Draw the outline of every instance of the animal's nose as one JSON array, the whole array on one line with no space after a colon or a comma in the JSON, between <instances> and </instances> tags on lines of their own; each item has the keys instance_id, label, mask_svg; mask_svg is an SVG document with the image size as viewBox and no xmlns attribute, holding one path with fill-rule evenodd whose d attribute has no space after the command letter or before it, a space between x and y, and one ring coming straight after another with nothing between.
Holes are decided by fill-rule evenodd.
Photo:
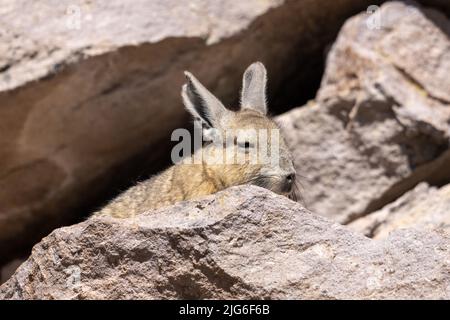
<instances>
[{"instance_id":1,"label":"animal's nose","mask_svg":"<svg viewBox=\"0 0 450 320\"><path fill-rule=\"evenodd\" d=\"M295 180L295 173L291 173L286 176L286 181L290 183L293 183Z\"/></svg>"},{"instance_id":2,"label":"animal's nose","mask_svg":"<svg viewBox=\"0 0 450 320\"><path fill-rule=\"evenodd\" d=\"M290 192L294 183L295 179L295 173L290 173L285 176L285 190L286 192Z\"/></svg>"}]
</instances>

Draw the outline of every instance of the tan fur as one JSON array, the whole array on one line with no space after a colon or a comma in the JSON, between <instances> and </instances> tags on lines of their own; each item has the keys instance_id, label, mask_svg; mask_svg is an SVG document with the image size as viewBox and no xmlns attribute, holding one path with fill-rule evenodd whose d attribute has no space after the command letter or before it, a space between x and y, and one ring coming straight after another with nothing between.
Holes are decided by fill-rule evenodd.
<instances>
[{"instance_id":1,"label":"tan fur","mask_svg":"<svg viewBox=\"0 0 450 320\"><path fill-rule=\"evenodd\" d=\"M231 186L246 184L254 184L262 186L282 194L287 193L282 189L286 174L293 172L292 160L289 152L282 138L279 142L280 146L281 168L271 168L270 165L259 163L253 164L246 160L243 164L210 164L205 160L198 164L184 162L170 167L155 177L142 182L131 188L112 201L96 214L101 215L105 214L120 218L130 217L154 209L170 205L183 200L193 199L217 192ZM245 108L237 112L228 111L226 118L219 131L231 129L264 129L270 131L278 128L275 123L257 109ZM234 155L242 151L242 145L233 144L228 146L218 146L214 144L210 144L198 150L194 156L201 152L207 157L230 148ZM271 149L270 142L267 148Z\"/></svg>"}]
</instances>

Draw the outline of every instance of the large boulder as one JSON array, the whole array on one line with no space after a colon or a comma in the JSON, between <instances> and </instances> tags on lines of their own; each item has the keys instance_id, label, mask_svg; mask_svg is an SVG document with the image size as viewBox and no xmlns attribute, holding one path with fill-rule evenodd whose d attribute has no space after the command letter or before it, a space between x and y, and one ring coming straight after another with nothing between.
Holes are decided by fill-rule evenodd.
<instances>
[{"instance_id":1,"label":"large boulder","mask_svg":"<svg viewBox=\"0 0 450 320\"><path fill-rule=\"evenodd\" d=\"M356 220L349 224L349 227L364 234L369 237L376 239L386 238L392 231L402 228L422 228L427 230L434 229L442 229L450 233L450 184L441 188L430 186L426 183L421 183L412 190L408 192L394 202L377 211Z\"/></svg>"},{"instance_id":2,"label":"large boulder","mask_svg":"<svg viewBox=\"0 0 450 320\"><path fill-rule=\"evenodd\" d=\"M152 172L168 161L171 129L185 125L188 119L180 100L180 87L184 81L183 70L188 69L197 75L202 82L227 103L237 100L243 69L255 60L262 60L269 68L272 96L290 86L309 88L311 79L319 79L323 48L332 40L345 18L367 7L373 1L349 0L331 1L325 6L314 1L250 0L246 1L172 0L141 0L128 3L117 0L102 2L3 0L0 9L0 195L0 262L38 240L56 227L67 223L87 212L90 206L98 205L142 172Z\"/></svg>"},{"instance_id":3,"label":"large boulder","mask_svg":"<svg viewBox=\"0 0 450 320\"><path fill-rule=\"evenodd\" d=\"M381 23L379 29L368 27L365 15L357 15L346 22L328 56L326 71L316 100L303 108L296 109L277 118L285 129L288 142L293 148L295 162L303 184L302 195L306 206L314 212L331 217L343 224L381 208L424 180L434 184L442 184L450 181L450 76L450 23L447 17L432 9L425 9L397 2L383 4L379 12Z\"/></svg>"},{"instance_id":4,"label":"large boulder","mask_svg":"<svg viewBox=\"0 0 450 320\"><path fill-rule=\"evenodd\" d=\"M80 224L55 230L34 247L31 256L0 289L0 299L202 299L207 298L240 299L348 299L450 298L450 279L447 274L450 267L450 237L445 234L407 230L392 234L388 239L379 241L370 239L343 226L309 212L299 204L264 189L252 185L232 188L196 201L182 202L173 206L127 219L118 219L110 217L94 217Z\"/></svg>"}]
</instances>

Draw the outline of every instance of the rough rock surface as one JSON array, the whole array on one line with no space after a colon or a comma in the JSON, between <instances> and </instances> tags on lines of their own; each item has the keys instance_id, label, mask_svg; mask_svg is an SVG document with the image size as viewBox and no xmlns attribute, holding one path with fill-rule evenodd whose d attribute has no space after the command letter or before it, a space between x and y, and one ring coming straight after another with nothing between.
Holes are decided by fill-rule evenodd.
<instances>
[{"instance_id":1,"label":"rough rock surface","mask_svg":"<svg viewBox=\"0 0 450 320\"><path fill-rule=\"evenodd\" d=\"M444 183L450 181L450 153L449 149L450 133L450 30L450 22L444 15L434 10L420 9L397 2L383 4L380 11L382 29L368 29L365 15L355 16L347 21L329 55L325 74L316 100L306 107L293 110L279 117L288 137L288 143L292 145L297 169L303 177L303 197L308 208L314 212L328 216L345 223L380 208L424 180L434 183Z\"/></svg>"},{"instance_id":2,"label":"rough rock surface","mask_svg":"<svg viewBox=\"0 0 450 320\"><path fill-rule=\"evenodd\" d=\"M7 259L12 250L19 251L18 244L32 244L55 227L67 223L68 219L86 211L83 205L91 205L116 186L150 167L156 170L155 164L161 157L168 158L171 130L185 123L187 118L181 104L180 88L184 80L182 70L191 70L202 82L227 103L237 100L242 72L254 60L265 62L271 76L270 90L283 90L295 77L297 85L307 86L311 78L318 77L317 67L322 58L322 50L333 38L344 19L372 4L369 0L340 0L327 3L327 9L316 1L251 0L247 1L171 0L137 0L131 4L116 0L103 2L44 0L3 0L0 9L0 260Z\"/></svg>"},{"instance_id":3,"label":"rough rock surface","mask_svg":"<svg viewBox=\"0 0 450 320\"><path fill-rule=\"evenodd\" d=\"M450 298L450 237L445 234L407 230L392 234L387 240L375 241L327 219L310 213L299 204L260 187L246 186L232 188L197 201L183 202L171 207L123 220L106 217L96 217L76 225L56 230L34 247L32 255L0 289L0 299L93 299L234 298L274 299L287 298L318 299L339 298L363 299L388 298Z\"/></svg>"},{"instance_id":4,"label":"rough rock surface","mask_svg":"<svg viewBox=\"0 0 450 320\"><path fill-rule=\"evenodd\" d=\"M414 189L380 210L356 220L348 225L350 228L363 233L367 236L376 239L380 239L385 238L394 230L402 228L412 228L435 229L437 228L445 230L450 233L450 184L439 189L435 187L431 187L425 183L419 183Z\"/></svg>"}]
</instances>

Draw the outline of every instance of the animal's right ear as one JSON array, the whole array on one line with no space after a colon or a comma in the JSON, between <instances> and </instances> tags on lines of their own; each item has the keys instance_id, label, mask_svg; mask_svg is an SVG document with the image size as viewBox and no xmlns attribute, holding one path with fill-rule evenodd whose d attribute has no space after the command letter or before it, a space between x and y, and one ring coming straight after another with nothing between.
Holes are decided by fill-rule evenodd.
<instances>
[{"instance_id":1,"label":"animal's right ear","mask_svg":"<svg viewBox=\"0 0 450 320\"><path fill-rule=\"evenodd\" d=\"M255 62L248 67L245 72L243 78L243 82L241 96L241 107L244 109L252 109L259 112L263 114L267 114L266 90L267 80L267 72L265 66L260 62Z\"/></svg>"},{"instance_id":2,"label":"animal's right ear","mask_svg":"<svg viewBox=\"0 0 450 320\"><path fill-rule=\"evenodd\" d=\"M202 120L209 128L221 128L221 123L226 114L232 111L227 110L223 104L209 91L189 72L185 71L185 75L187 79L187 83L182 86L182 96L185 107L194 117Z\"/></svg>"}]
</instances>

